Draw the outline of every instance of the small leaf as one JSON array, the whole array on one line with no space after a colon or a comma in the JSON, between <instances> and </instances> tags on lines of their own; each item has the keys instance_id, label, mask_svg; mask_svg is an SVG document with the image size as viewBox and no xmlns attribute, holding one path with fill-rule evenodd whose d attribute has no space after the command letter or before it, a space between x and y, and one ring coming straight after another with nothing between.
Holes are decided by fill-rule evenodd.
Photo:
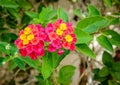
<instances>
[{"instance_id":1,"label":"small leaf","mask_svg":"<svg viewBox=\"0 0 120 85\"><path fill-rule=\"evenodd\" d=\"M17 66L17 62L16 64L15 60L11 60L11 62L9 64L9 70L12 70L16 68Z\"/></svg>"},{"instance_id":2,"label":"small leaf","mask_svg":"<svg viewBox=\"0 0 120 85\"><path fill-rule=\"evenodd\" d=\"M112 7L112 0L103 0L108 7Z\"/></svg>"},{"instance_id":3,"label":"small leaf","mask_svg":"<svg viewBox=\"0 0 120 85\"><path fill-rule=\"evenodd\" d=\"M0 68L3 64L4 57L3 59L3 57L0 57Z\"/></svg>"},{"instance_id":4,"label":"small leaf","mask_svg":"<svg viewBox=\"0 0 120 85\"><path fill-rule=\"evenodd\" d=\"M112 65L113 72L114 71L120 72L120 62L114 62Z\"/></svg>"},{"instance_id":5,"label":"small leaf","mask_svg":"<svg viewBox=\"0 0 120 85\"><path fill-rule=\"evenodd\" d=\"M104 35L108 36L109 41L114 45L118 46L120 49L120 33L119 35L116 31L112 30L106 30L101 33L106 34Z\"/></svg>"},{"instance_id":6,"label":"small leaf","mask_svg":"<svg viewBox=\"0 0 120 85\"><path fill-rule=\"evenodd\" d=\"M77 28L75 30L75 35L76 33L77 40L76 44L84 43L88 43L93 39L92 36L91 36L87 33Z\"/></svg>"},{"instance_id":7,"label":"small leaf","mask_svg":"<svg viewBox=\"0 0 120 85\"><path fill-rule=\"evenodd\" d=\"M21 8L25 9L26 10L30 9L31 8L32 8L31 4L29 4L31 3L26 0L17 0L17 2Z\"/></svg>"},{"instance_id":8,"label":"small leaf","mask_svg":"<svg viewBox=\"0 0 120 85\"><path fill-rule=\"evenodd\" d=\"M92 16L101 15L97 8L96 7L92 5L88 5L89 16Z\"/></svg>"},{"instance_id":9,"label":"small leaf","mask_svg":"<svg viewBox=\"0 0 120 85\"><path fill-rule=\"evenodd\" d=\"M108 80L108 85L119 85L113 80Z\"/></svg>"},{"instance_id":10,"label":"small leaf","mask_svg":"<svg viewBox=\"0 0 120 85\"><path fill-rule=\"evenodd\" d=\"M17 57L22 61L23 61L29 65L30 66L36 69L40 72L41 70L40 64L39 60L31 60L30 57L25 57L19 56L21 57Z\"/></svg>"},{"instance_id":11,"label":"small leaf","mask_svg":"<svg viewBox=\"0 0 120 85\"><path fill-rule=\"evenodd\" d=\"M15 58L14 60L19 68L23 70L25 70L25 65L23 61L18 58Z\"/></svg>"},{"instance_id":12,"label":"small leaf","mask_svg":"<svg viewBox=\"0 0 120 85\"><path fill-rule=\"evenodd\" d=\"M75 9L74 12L74 14L80 18L81 18L82 12L80 9Z\"/></svg>"},{"instance_id":13,"label":"small leaf","mask_svg":"<svg viewBox=\"0 0 120 85\"><path fill-rule=\"evenodd\" d=\"M101 77L105 77L109 75L109 69L107 67L103 67L99 72L99 76Z\"/></svg>"},{"instance_id":14,"label":"small leaf","mask_svg":"<svg viewBox=\"0 0 120 85\"><path fill-rule=\"evenodd\" d=\"M39 14L35 12L25 12L25 14L29 16L31 18L38 18L39 16Z\"/></svg>"},{"instance_id":15,"label":"small leaf","mask_svg":"<svg viewBox=\"0 0 120 85\"><path fill-rule=\"evenodd\" d=\"M113 48L107 37L103 36L105 35L99 35L101 36L97 37L97 40L100 45L107 50L111 52L113 52Z\"/></svg>"},{"instance_id":16,"label":"small leaf","mask_svg":"<svg viewBox=\"0 0 120 85\"><path fill-rule=\"evenodd\" d=\"M103 64L109 67L111 67L113 62L113 60L112 56L107 52L105 50L102 56L102 60Z\"/></svg>"},{"instance_id":17,"label":"small leaf","mask_svg":"<svg viewBox=\"0 0 120 85\"><path fill-rule=\"evenodd\" d=\"M77 51L80 52L86 56L90 57L91 58L95 58L96 56L92 50L85 44L77 44L76 47Z\"/></svg>"},{"instance_id":18,"label":"small leaf","mask_svg":"<svg viewBox=\"0 0 120 85\"><path fill-rule=\"evenodd\" d=\"M70 83L75 70L75 67L70 65L65 65L67 66L63 66L59 71L59 76L58 77L59 83L61 83L63 85L69 85Z\"/></svg>"},{"instance_id":19,"label":"small leaf","mask_svg":"<svg viewBox=\"0 0 120 85\"><path fill-rule=\"evenodd\" d=\"M112 72L111 74L113 78L119 81L120 81L120 72Z\"/></svg>"},{"instance_id":20,"label":"small leaf","mask_svg":"<svg viewBox=\"0 0 120 85\"><path fill-rule=\"evenodd\" d=\"M95 17L90 17L83 19L77 23L76 28L83 30L86 32L91 33L89 34L96 32L100 29L104 27L109 26L107 25L111 22L110 21L100 16L93 16Z\"/></svg>"},{"instance_id":21,"label":"small leaf","mask_svg":"<svg viewBox=\"0 0 120 85\"><path fill-rule=\"evenodd\" d=\"M57 13L58 11L58 18L64 19L63 20L64 22L68 22L69 21L67 13L61 8L59 6Z\"/></svg>"},{"instance_id":22,"label":"small leaf","mask_svg":"<svg viewBox=\"0 0 120 85\"><path fill-rule=\"evenodd\" d=\"M16 1L3 0L0 0L0 6L6 7L9 8L16 8L20 6L14 2Z\"/></svg>"}]
</instances>

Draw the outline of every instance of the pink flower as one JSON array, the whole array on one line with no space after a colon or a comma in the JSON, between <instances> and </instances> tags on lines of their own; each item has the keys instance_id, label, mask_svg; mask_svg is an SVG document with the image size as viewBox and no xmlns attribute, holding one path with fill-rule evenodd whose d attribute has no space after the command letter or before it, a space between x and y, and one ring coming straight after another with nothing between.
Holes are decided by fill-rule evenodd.
<instances>
[{"instance_id":1,"label":"pink flower","mask_svg":"<svg viewBox=\"0 0 120 85\"><path fill-rule=\"evenodd\" d=\"M76 48L74 43L73 42L70 46L70 50L72 51L76 50L74 49Z\"/></svg>"},{"instance_id":2,"label":"pink flower","mask_svg":"<svg viewBox=\"0 0 120 85\"><path fill-rule=\"evenodd\" d=\"M33 52L29 54L30 58L33 60L37 59L37 56L35 52Z\"/></svg>"},{"instance_id":3,"label":"pink flower","mask_svg":"<svg viewBox=\"0 0 120 85\"><path fill-rule=\"evenodd\" d=\"M58 55L62 55L64 52L64 50L58 50Z\"/></svg>"},{"instance_id":4,"label":"pink flower","mask_svg":"<svg viewBox=\"0 0 120 85\"><path fill-rule=\"evenodd\" d=\"M54 44L49 44L48 49L49 52L55 52L56 50L56 48L52 45Z\"/></svg>"},{"instance_id":5,"label":"pink flower","mask_svg":"<svg viewBox=\"0 0 120 85\"><path fill-rule=\"evenodd\" d=\"M19 49L20 54L24 57L27 55L27 52L25 48L21 49Z\"/></svg>"},{"instance_id":6,"label":"pink flower","mask_svg":"<svg viewBox=\"0 0 120 85\"><path fill-rule=\"evenodd\" d=\"M27 45L26 48L27 54L30 54L33 50L33 45L31 44Z\"/></svg>"},{"instance_id":7,"label":"pink flower","mask_svg":"<svg viewBox=\"0 0 120 85\"><path fill-rule=\"evenodd\" d=\"M49 34L50 41L51 39L52 41L56 39L58 37L56 33L55 32L52 32L50 33Z\"/></svg>"}]
</instances>

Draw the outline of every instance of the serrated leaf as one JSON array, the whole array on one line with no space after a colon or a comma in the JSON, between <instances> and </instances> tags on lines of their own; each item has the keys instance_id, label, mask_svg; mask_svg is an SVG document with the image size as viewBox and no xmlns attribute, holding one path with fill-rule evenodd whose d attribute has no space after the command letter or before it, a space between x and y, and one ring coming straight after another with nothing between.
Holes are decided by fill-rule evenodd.
<instances>
[{"instance_id":1,"label":"serrated leaf","mask_svg":"<svg viewBox=\"0 0 120 85\"><path fill-rule=\"evenodd\" d=\"M59 74L58 79L59 83L61 83L63 85L69 85L71 82L71 80L75 70L75 67L70 65L65 65L67 66L63 66L59 71Z\"/></svg>"},{"instance_id":2,"label":"serrated leaf","mask_svg":"<svg viewBox=\"0 0 120 85\"><path fill-rule=\"evenodd\" d=\"M102 56L102 60L103 64L107 66L107 67L111 67L113 62L113 60L112 56L107 52L105 50Z\"/></svg>"},{"instance_id":3,"label":"serrated leaf","mask_svg":"<svg viewBox=\"0 0 120 85\"><path fill-rule=\"evenodd\" d=\"M103 67L99 72L99 76L101 77L105 77L109 75L109 69L107 67Z\"/></svg>"},{"instance_id":4,"label":"serrated leaf","mask_svg":"<svg viewBox=\"0 0 120 85\"><path fill-rule=\"evenodd\" d=\"M93 16L100 15L100 13L96 7L92 5L88 5L89 16Z\"/></svg>"},{"instance_id":5,"label":"serrated leaf","mask_svg":"<svg viewBox=\"0 0 120 85\"><path fill-rule=\"evenodd\" d=\"M25 70L25 65L23 61L18 58L15 58L14 60L19 68L23 70Z\"/></svg>"},{"instance_id":6,"label":"serrated leaf","mask_svg":"<svg viewBox=\"0 0 120 85\"><path fill-rule=\"evenodd\" d=\"M87 33L77 28L75 30L75 35L76 33L77 40L76 44L84 43L88 43L93 39L92 36L91 36Z\"/></svg>"},{"instance_id":7,"label":"serrated leaf","mask_svg":"<svg viewBox=\"0 0 120 85\"><path fill-rule=\"evenodd\" d=\"M99 35L101 36L97 37L97 41L102 47L111 52L113 52L113 48L107 37L103 36L105 35Z\"/></svg>"},{"instance_id":8,"label":"serrated leaf","mask_svg":"<svg viewBox=\"0 0 120 85\"><path fill-rule=\"evenodd\" d=\"M20 6L14 2L16 1L14 1L4 0L0 0L0 6L10 8L16 8Z\"/></svg>"},{"instance_id":9,"label":"serrated leaf","mask_svg":"<svg viewBox=\"0 0 120 85\"><path fill-rule=\"evenodd\" d=\"M64 22L68 22L69 21L67 13L61 8L59 7L57 11L58 15L58 18L61 18Z\"/></svg>"},{"instance_id":10,"label":"serrated leaf","mask_svg":"<svg viewBox=\"0 0 120 85\"><path fill-rule=\"evenodd\" d=\"M86 32L91 34L92 33L96 32L100 29L106 26L109 26L107 25L111 22L106 19L100 16L93 16L95 17L90 17L83 19L77 23L76 28L79 29L80 29Z\"/></svg>"},{"instance_id":11,"label":"serrated leaf","mask_svg":"<svg viewBox=\"0 0 120 85\"><path fill-rule=\"evenodd\" d=\"M91 58L95 58L96 56L92 50L85 44L77 44L76 47L77 51L85 55L86 56L90 57Z\"/></svg>"}]
</instances>

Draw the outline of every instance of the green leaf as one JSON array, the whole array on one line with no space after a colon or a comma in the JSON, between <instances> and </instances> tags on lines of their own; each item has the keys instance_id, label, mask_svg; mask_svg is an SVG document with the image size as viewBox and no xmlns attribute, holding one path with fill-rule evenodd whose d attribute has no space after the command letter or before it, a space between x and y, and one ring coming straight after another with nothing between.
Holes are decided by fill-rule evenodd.
<instances>
[{"instance_id":1,"label":"green leaf","mask_svg":"<svg viewBox=\"0 0 120 85\"><path fill-rule=\"evenodd\" d=\"M29 16L31 18L38 18L39 16L39 14L35 12L25 12L25 14Z\"/></svg>"},{"instance_id":2,"label":"green leaf","mask_svg":"<svg viewBox=\"0 0 120 85\"><path fill-rule=\"evenodd\" d=\"M97 8L96 7L92 5L88 5L89 16L92 16L101 15Z\"/></svg>"},{"instance_id":3,"label":"green leaf","mask_svg":"<svg viewBox=\"0 0 120 85\"><path fill-rule=\"evenodd\" d=\"M10 8L6 9L8 10L10 14L14 16L14 17L18 19L19 17L20 19L20 16L18 12L18 9Z\"/></svg>"},{"instance_id":4,"label":"green leaf","mask_svg":"<svg viewBox=\"0 0 120 85\"><path fill-rule=\"evenodd\" d=\"M53 67L56 68L59 64L66 56L67 55L71 52L69 50L65 50L65 52L61 55L59 57L57 53L52 53L52 55Z\"/></svg>"},{"instance_id":5,"label":"green leaf","mask_svg":"<svg viewBox=\"0 0 120 85\"><path fill-rule=\"evenodd\" d=\"M29 65L30 66L36 69L40 72L41 70L41 68L39 60L31 60L30 57L25 57L19 56L21 57L17 57L22 61L23 61Z\"/></svg>"},{"instance_id":6,"label":"green leaf","mask_svg":"<svg viewBox=\"0 0 120 85\"><path fill-rule=\"evenodd\" d=\"M76 28L79 29L84 30L86 32L91 33L89 34L96 32L100 29L106 26L109 26L107 25L111 22L106 19L100 16L95 16L93 17L89 17L82 20L77 23Z\"/></svg>"},{"instance_id":7,"label":"green leaf","mask_svg":"<svg viewBox=\"0 0 120 85\"><path fill-rule=\"evenodd\" d=\"M67 13L61 8L59 7L57 11L58 13L58 18L61 18L64 22L68 22L69 21Z\"/></svg>"},{"instance_id":8,"label":"green leaf","mask_svg":"<svg viewBox=\"0 0 120 85\"><path fill-rule=\"evenodd\" d=\"M113 72L114 71L120 72L120 62L114 62L112 65Z\"/></svg>"},{"instance_id":9,"label":"green leaf","mask_svg":"<svg viewBox=\"0 0 120 85\"><path fill-rule=\"evenodd\" d=\"M113 78L119 81L120 81L120 72L112 72L111 74Z\"/></svg>"},{"instance_id":10,"label":"green leaf","mask_svg":"<svg viewBox=\"0 0 120 85\"><path fill-rule=\"evenodd\" d=\"M74 14L80 18L81 18L82 12L80 9L75 9L74 12Z\"/></svg>"},{"instance_id":11,"label":"green leaf","mask_svg":"<svg viewBox=\"0 0 120 85\"><path fill-rule=\"evenodd\" d=\"M10 8L16 8L20 6L14 2L16 1L14 1L4 0L0 0L0 6Z\"/></svg>"},{"instance_id":12,"label":"green leaf","mask_svg":"<svg viewBox=\"0 0 120 85\"><path fill-rule=\"evenodd\" d=\"M11 60L11 62L9 64L9 70L12 70L16 68L17 66L17 62L16 64L15 60Z\"/></svg>"},{"instance_id":13,"label":"green leaf","mask_svg":"<svg viewBox=\"0 0 120 85\"><path fill-rule=\"evenodd\" d=\"M23 70L25 70L25 65L23 61L18 58L15 58L14 60L19 68Z\"/></svg>"},{"instance_id":14,"label":"green leaf","mask_svg":"<svg viewBox=\"0 0 120 85\"><path fill-rule=\"evenodd\" d=\"M56 16L57 15L57 11L55 10L53 10L49 12L48 17L47 15L48 20L50 20Z\"/></svg>"},{"instance_id":15,"label":"green leaf","mask_svg":"<svg viewBox=\"0 0 120 85\"><path fill-rule=\"evenodd\" d=\"M43 77L45 80L50 77L50 76L52 73L54 69L52 63L52 57L51 59L52 55L53 54L46 52L46 54L43 58L42 56L42 66L41 70Z\"/></svg>"},{"instance_id":16,"label":"green leaf","mask_svg":"<svg viewBox=\"0 0 120 85\"><path fill-rule=\"evenodd\" d=\"M45 81L41 75L35 77L38 79L39 83L38 85L45 85Z\"/></svg>"},{"instance_id":17,"label":"green leaf","mask_svg":"<svg viewBox=\"0 0 120 85\"><path fill-rule=\"evenodd\" d=\"M77 44L76 47L77 51L80 52L86 56L90 57L91 58L95 58L96 56L92 50L85 44Z\"/></svg>"},{"instance_id":18,"label":"green leaf","mask_svg":"<svg viewBox=\"0 0 120 85\"><path fill-rule=\"evenodd\" d=\"M17 2L21 8L25 9L26 10L30 9L31 8L32 8L31 4L29 4L31 3L26 0L17 0Z\"/></svg>"},{"instance_id":19,"label":"green leaf","mask_svg":"<svg viewBox=\"0 0 120 85\"><path fill-rule=\"evenodd\" d=\"M109 69L107 67L103 67L99 72L99 76L101 77L105 77L109 75Z\"/></svg>"},{"instance_id":20,"label":"green leaf","mask_svg":"<svg viewBox=\"0 0 120 85\"><path fill-rule=\"evenodd\" d=\"M77 40L76 44L84 43L88 43L93 39L92 36L91 36L87 33L77 28L75 30L75 35L76 33Z\"/></svg>"},{"instance_id":21,"label":"green leaf","mask_svg":"<svg viewBox=\"0 0 120 85\"><path fill-rule=\"evenodd\" d=\"M115 81L111 80L108 80L108 85L118 85Z\"/></svg>"},{"instance_id":22,"label":"green leaf","mask_svg":"<svg viewBox=\"0 0 120 85\"><path fill-rule=\"evenodd\" d=\"M4 57L3 59L3 57L0 57L0 68L3 64Z\"/></svg>"},{"instance_id":23,"label":"green leaf","mask_svg":"<svg viewBox=\"0 0 120 85\"><path fill-rule=\"evenodd\" d=\"M108 36L109 41L114 45L118 46L120 49L120 33L119 35L116 31L112 30L106 30L102 32L104 35Z\"/></svg>"},{"instance_id":24,"label":"green leaf","mask_svg":"<svg viewBox=\"0 0 120 85\"><path fill-rule=\"evenodd\" d=\"M107 37L103 36L105 35L99 35L101 36L97 37L97 41L102 47L111 52L113 52L113 48Z\"/></svg>"},{"instance_id":25,"label":"green leaf","mask_svg":"<svg viewBox=\"0 0 120 85\"><path fill-rule=\"evenodd\" d=\"M103 0L105 4L109 7L112 7L112 0Z\"/></svg>"},{"instance_id":26,"label":"green leaf","mask_svg":"<svg viewBox=\"0 0 120 85\"><path fill-rule=\"evenodd\" d=\"M109 67L111 67L113 62L113 60L112 56L107 52L105 50L102 56L102 60L103 64Z\"/></svg>"},{"instance_id":27,"label":"green leaf","mask_svg":"<svg viewBox=\"0 0 120 85\"><path fill-rule=\"evenodd\" d=\"M59 74L58 79L59 83L61 83L63 85L69 85L70 83L75 70L75 67L70 65L65 65L67 66L64 66L59 70Z\"/></svg>"}]
</instances>

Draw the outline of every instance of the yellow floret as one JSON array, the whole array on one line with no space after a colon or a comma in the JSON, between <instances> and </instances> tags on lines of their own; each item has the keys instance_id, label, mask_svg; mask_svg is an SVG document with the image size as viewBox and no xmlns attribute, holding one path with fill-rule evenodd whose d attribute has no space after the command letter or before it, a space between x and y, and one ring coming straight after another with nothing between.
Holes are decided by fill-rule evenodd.
<instances>
[{"instance_id":1,"label":"yellow floret","mask_svg":"<svg viewBox=\"0 0 120 85\"><path fill-rule=\"evenodd\" d=\"M29 43L29 40L25 39L23 41L23 45L25 45Z\"/></svg>"},{"instance_id":2,"label":"yellow floret","mask_svg":"<svg viewBox=\"0 0 120 85\"><path fill-rule=\"evenodd\" d=\"M21 34L20 37L21 41L22 40L26 39L26 35L25 34Z\"/></svg>"},{"instance_id":3,"label":"yellow floret","mask_svg":"<svg viewBox=\"0 0 120 85\"><path fill-rule=\"evenodd\" d=\"M60 30L66 30L66 28L67 28L65 23L61 23L60 26Z\"/></svg>"},{"instance_id":4,"label":"yellow floret","mask_svg":"<svg viewBox=\"0 0 120 85\"><path fill-rule=\"evenodd\" d=\"M29 34L27 37L28 40L32 40L34 37L34 35L33 34Z\"/></svg>"},{"instance_id":5,"label":"yellow floret","mask_svg":"<svg viewBox=\"0 0 120 85\"><path fill-rule=\"evenodd\" d=\"M30 34L31 31L29 27L26 27L24 30L25 35L26 34Z\"/></svg>"},{"instance_id":6,"label":"yellow floret","mask_svg":"<svg viewBox=\"0 0 120 85\"><path fill-rule=\"evenodd\" d=\"M63 31L59 29L57 29L56 32L57 35L62 35L63 33Z\"/></svg>"},{"instance_id":7,"label":"yellow floret","mask_svg":"<svg viewBox=\"0 0 120 85\"><path fill-rule=\"evenodd\" d=\"M67 35L65 38L67 42L71 42L73 39L71 35Z\"/></svg>"}]
</instances>

